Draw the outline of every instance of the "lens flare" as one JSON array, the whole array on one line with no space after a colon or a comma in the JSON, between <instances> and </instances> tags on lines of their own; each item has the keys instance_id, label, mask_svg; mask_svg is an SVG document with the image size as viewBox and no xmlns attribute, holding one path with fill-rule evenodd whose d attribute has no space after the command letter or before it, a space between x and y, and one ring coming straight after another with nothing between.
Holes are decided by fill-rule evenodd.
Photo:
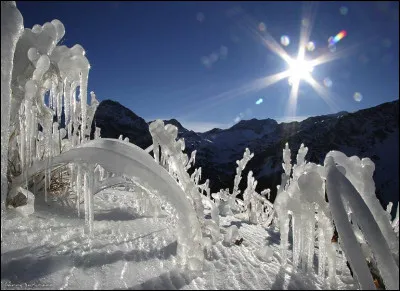
<instances>
[{"instance_id":1,"label":"lens flare","mask_svg":"<svg viewBox=\"0 0 400 291\"><path fill-rule=\"evenodd\" d=\"M363 98L362 94L358 92L355 92L353 97L355 101L360 102Z\"/></svg>"},{"instance_id":2,"label":"lens flare","mask_svg":"<svg viewBox=\"0 0 400 291\"><path fill-rule=\"evenodd\" d=\"M315 50L315 46L314 42L310 41L311 42L308 42L307 46L306 46L308 51L310 51L310 52Z\"/></svg>"},{"instance_id":3,"label":"lens flare","mask_svg":"<svg viewBox=\"0 0 400 291\"><path fill-rule=\"evenodd\" d=\"M332 81L329 77L325 77L327 78L324 78L323 82L325 86L325 87L329 88L331 87L333 83Z\"/></svg>"},{"instance_id":4,"label":"lens flare","mask_svg":"<svg viewBox=\"0 0 400 291\"><path fill-rule=\"evenodd\" d=\"M328 49L329 47L330 52L334 53L336 50L336 45L332 44L329 44Z\"/></svg>"},{"instance_id":5,"label":"lens flare","mask_svg":"<svg viewBox=\"0 0 400 291\"><path fill-rule=\"evenodd\" d=\"M264 99L260 98L254 103L257 105L261 104L263 101L263 100Z\"/></svg>"},{"instance_id":6,"label":"lens flare","mask_svg":"<svg viewBox=\"0 0 400 291\"><path fill-rule=\"evenodd\" d=\"M348 11L348 8L346 6L342 6L341 8L340 6L340 14L343 15L347 15Z\"/></svg>"},{"instance_id":7,"label":"lens flare","mask_svg":"<svg viewBox=\"0 0 400 291\"><path fill-rule=\"evenodd\" d=\"M284 46L288 46L290 43L290 39L287 35L283 35L282 37L281 35L281 44Z\"/></svg>"},{"instance_id":8,"label":"lens flare","mask_svg":"<svg viewBox=\"0 0 400 291\"><path fill-rule=\"evenodd\" d=\"M200 13L197 13L196 18L199 22L203 22L205 18L204 14L202 12L198 12Z\"/></svg>"},{"instance_id":9,"label":"lens flare","mask_svg":"<svg viewBox=\"0 0 400 291\"><path fill-rule=\"evenodd\" d=\"M259 31L260 31L262 32L266 30L266 27L264 23L262 22L261 22L258 27Z\"/></svg>"},{"instance_id":10,"label":"lens flare","mask_svg":"<svg viewBox=\"0 0 400 291\"><path fill-rule=\"evenodd\" d=\"M332 46L339 42L342 39L347 36L347 32L344 30L340 31L335 37L330 37L328 40L329 45Z\"/></svg>"}]
</instances>

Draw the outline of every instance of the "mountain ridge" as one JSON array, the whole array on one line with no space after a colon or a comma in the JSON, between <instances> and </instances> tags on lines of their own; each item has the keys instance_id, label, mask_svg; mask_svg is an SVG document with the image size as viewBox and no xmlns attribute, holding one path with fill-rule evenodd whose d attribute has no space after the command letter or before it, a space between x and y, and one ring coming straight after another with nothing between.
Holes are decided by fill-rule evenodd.
<instances>
[{"instance_id":1,"label":"mountain ridge","mask_svg":"<svg viewBox=\"0 0 400 291\"><path fill-rule=\"evenodd\" d=\"M276 187L280 182L282 170L282 150L288 141L292 155L292 161L295 161L297 150L302 142L310 149L305 160L321 164L326 154L331 150L340 150L348 156L370 157L376 165L374 176L378 196L384 206L390 201L397 203L399 186L398 179L398 155L399 99L390 102L386 102L376 106L352 112L341 111L337 113L310 117L300 122L279 123L271 118L243 120L226 129L215 128L202 133L197 133L184 127L177 119L164 120L164 124L172 124L178 127L178 137L185 139L186 153L190 154L193 150L197 150L195 167L202 167L202 180L210 179L211 192L215 192L222 188L232 188L236 165L236 160L241 159L247 146L255 155L243 172L240 188L245 189L247 181L247 172L251 169L258 180L257 191L267 188L271 188L271 199L275 199ZM96 125L101 128L101 137L117 138L121 134L139 147L145 148L152 144L151 136L148 130L149 123L116 101L106 100L100 103L94 118Z\"/></svg>"}]
</instances>

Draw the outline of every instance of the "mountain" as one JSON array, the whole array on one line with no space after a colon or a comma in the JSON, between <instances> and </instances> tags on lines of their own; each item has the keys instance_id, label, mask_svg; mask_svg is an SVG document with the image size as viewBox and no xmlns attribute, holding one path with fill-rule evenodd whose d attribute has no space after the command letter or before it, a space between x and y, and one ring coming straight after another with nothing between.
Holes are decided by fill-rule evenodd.
<instances>
[{"instance_id":1,"label":"mountain","mask_svg":"<svg viewBox=\"0 0 400 291\"><path fill-rule=\"evenodd\" d=\"M105 100L100 103L95 113L94 120L92 127L92 133L94 130L94 126L101 128L101 136L105 138L117 138L122 134L124 138L128 137L131 142L142 148L146 148L152 144L152 139L148 129L148 125L144 119L138 116L129 109L115 101L109 100Z\"/></svg>"},{"instance_id":2,"label":"mountain","mask_svg":"<svg viewBox=\"0 0 400 291\"><path fill-rule=\"evenodd\" d=\"M292 161L295 161L298 148L302 142L309 148L306 160L321 164L326 154L331 150L338 150L344 152L347 156L356 155L360 157L370 157L376 166L374 176L377 196L385 207L389 201L398 203L399 184L398 180L399 170L399 101L398 100L352 113L344 112L308 118L300 122L278 123L272 119L259 119L243 120L228 129L220 129L216 128L203 133L196 133L183 127L176 119L165 120L165 124L174 124L178 129L178 137L185 139L186 151L189 155L193 150L197 150L195 167L202 167L202 181L209 178L211 190L215 192L222 188L232 188L236 165L236 160L241 159L246 146L255 154L243 173L240 186L242 190L246 187L248 170L252 170L258 181L257 191L271 188L271 199L276 195L276 186L281 182L282 166L282 149L288 141L292 154ZM101 128L101 137L117 138L121 134L140 147L145 148L151 144L151 137L148 130L148 123L128 109L115 101L107 100L100 103L94 118L96 125Z\"/></svg>"}]
</instances>

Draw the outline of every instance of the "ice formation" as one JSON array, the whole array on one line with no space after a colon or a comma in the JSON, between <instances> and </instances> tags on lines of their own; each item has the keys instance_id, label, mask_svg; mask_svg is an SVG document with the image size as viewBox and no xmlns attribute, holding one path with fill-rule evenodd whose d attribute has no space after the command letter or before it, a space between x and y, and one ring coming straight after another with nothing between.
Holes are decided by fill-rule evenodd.
<instances>
[{"instance_id":1,"label":"ice formation","mask_svg":"<svg viewBox=\"0 0 400 291\"><path fill-rule=\"evenodd\" d=\"M183 191L167 172L154 162L154 160L148 154L138 147L130 143L112 139L98 139L83 144L53 158L53 165L60 165L70 163L77 163L90 165L97 164L103 165L105 170L119 175L123 174L135 178L137 183L140 184L153 199L162 199L164 205L166 210L176 221L178 245L178 255L181 260L181 264L196 267L201 266L204 255L202 249L202 240L201 227L195 212L189 200L185 198ZM85 184L83 194L88 202L85 207L86 212L89 213L88 219L88 227L92 228L93 201L91 199L93 175L89 173L87 168L83 167ZM27 170L27 175L30 176L45 169L46 165L46 161L37 161ZM21 178L16 179L18 183Z\"/></svg>"},{"instance_id":2,"label":"ice formation","mask_svg":"<svg viewBox=\"0 0 400 291\"><path fill-rule=\"evenodd\" d=\"M12 163L17 164L21 174L9 172L11 179L11 191L3 191L11 197L15 194L15 190L25 182L25 191L34 191L43 190L45 202L49 202L49 189L53 183L52 178L58 169L53 169L52 159L61 153L69 150L88 140L95 111L99 103L94 93L90 92L91 98L90 106L87 102L87 85L90 66L83 49L80 45L76 45L71 48L56 45L66 33L63 24L56 19L41 26L36 24L32 29L24 28L14 47L12 74L10 71L12 95L10 99L9 116L3 115L9 123L10 132L9 141L11 147L8 151L9 155L2 153L2 159L8 157ZM92 210L91 195L87 194L90 190L91 176L87 176L90 171L83 171L83 191L86 211L85 215L89 228L92 229L93 214ZM70 177L71 186L75 185L76 193L76 204L79 214L79 208L82 180L79 169L76 169L77 165L70 165L62 170L63 174ZM26 170L37 161L45 161L46 166L42 171L42 176L29 177ZM31 178L35 179L33 189L28 189L28 182ZM44 180L44 187L36 187L39 182ZM96 129L96 138L99 138L99 129ZM3 31L2 22L2 37L7 36ZM8 138L2 132L2 138ZM18 175L24 179L15 179ZM63 114L65 119L61 125ZM10 10L11 15L16 14ZM2 102L7 99L2 97ZM9 41L4 43L13 43Z\"/></svg>"},{"instance_id":3,"label":"ice formation","mask_svg":"<svg viewBox=\"0 0 400 291\"><path fill-rule=\"evenodd\" d=\"M361 184L368 181L365 176L360 179L353 177L353 183L340 172L336 169L335 162L340 163L333 156L343 157L341 153L334 153L330 152L327 156L325 162L327 169L327 190L328 198L331 204L330 207L338 232L342 239L343 244L343 248L352 266L354 265L354 272L358 278L361 286L372 286L369 279L370 275L365 274L365 258L358 249L360 248L350 227L346 215L344 203L346 203L347 212L355 213L352 217L356 219L352 224L357 224L362 232L367 243L371 250L385 285L389 289L396 289L399 285L399 269L391 251L390 246L392 242L388 241L381 230L378 220L374 219L373 213L362 195L353 184ZM351 166L357 167L357 158L353 158L353 163L349 164L349 171ZM393 229L389 229L394 236L394 243L398 242ZM372 176L371 172L367 177ZM382 206L380 210L384 211Z\"/></svg>"},{"instance_id":4,"label":"ice formation","mask_svg":"<svg viewBox=\"0 0 400 291\"><path fill-rule=\"evenodd\" d=\"M378 225L380 230L389 246L391 252L398 265L399 257L399 247L396 235L392 227L390 219L381 205L375 194L375 185L373 179L373 173L375 169L374 163L368 158L363 158L361 161L357 156L349 157L342 153L337 151L332 151L327 154L326 160L331 156L337 164L345 169L345 176L353 185L368 207Z\"/></svg>"},{"instance_id":5,"label":"ice formation","mask_svg":"<svg viewBox=\"0 0 400 291\"><path fill-rule=\"evenodd\" d=\"M374 168L372 162L368 159L361 160L357 157L348 158L342 153L334 151L327 154L324 167L311 163L306 162L304 158L308 149L301 144L297 157L297 164L291 166L290 161L290 151L287 144L284 150L284 161L283 165L286 184L283 180L274 205L278 217L281 236L281 251L282 263L286 263L290 222L292 222L293 238L293 267L301 266L304 271L311 269L315 242L314 237L315 230L317 232L319 251L319 258L318 275L325 277L326 262L328 266L328 281L331 287L336 286L335 275L337 266L335 245L330 241L333 234L333 226L336 226L339 236L339 245L343 250L351 265L356 278L362 289L375 289L371 274L366 262L366 258L375 264L388 288L394 288L399 282L396 248L393 243L398 243L398 239L383 208L378 208L373 198L376 200L372 177ZM325 188L329 203L324 200ZM358 192L355 185L359 188Z\"/></svg>"},{"instance_id":6,"label":"ice formation","mask_svg":"<svg viewBox=\"0 0 400 291\"><path fill-rule=\"evenodd\" d=\"M2 213L5 207L5 201L8 189L7 174L9 144L10 128L10 117L12 113L10 110L11 107L12 97L11 85L12 81L12 74L14 63L14 54L17 42L24 29L22 16L16 6L15 1L2 1L1 4L1 106L2 110L1 119L1 203Z\"/></svg>"},{"instance_id":7,"label":"ice formation","mask_svg":"<svg viewBox=\"0 0 400 291\"><path fill-rule=\"evenodd\" d=\"M177 129L175 126L168 124L164 126L163 120L157 120L150 124L149 129L153 139L153 146L154 158L156 162L168 167L170 174L175 177L196 211L198 218L202 222L204 214L202 200L202 196L197 185L201 174L201 168L195 171L192 177L190 177L186 170L189 162L187 155L183 153L185 146L184 140L182 139L177 141ZM161 161L160 158L160 149L161 151Z\"/></svg>"},{"instance_id":8,"label":"ice formation","mask_svg":"<svg viewBox=\"0 0 400 291\"><path fill-rule=\"evenodd\" d=\"M247 148L246 148L242 159L235 162L238 166L237 165L236 171L236 175L234 179L234 184L231 196L229 200L229 204L232 210L237 211L237 205L235 204L236 198L240 193L239 186L240 182L242 178L242 172L246 166L249 161L254 157L254 153L250 153L249 149Z\"/></svg>"},{"instance_id":9,"label":"ice formation","mask_svg":"<svg viewBox=\"0 0 400 291\"><path fill-rule=\"evenodd\" d=\"M294 268L300 267L304 271L310 271L313 267L314 246L316 242L314 238L316 233L318 237L319 257L318 274L323 278L325 277L326 261L326 257L328 260L328 278L332 289L336 284L335 279L336 261L335 263L336 252L331 243L331 238L333 235L333 227L328 208L328 204L324 201L324 184L320 174L319 168L314 163L306 163L304 159L308 149L302 145L297 156L297 164L291 166L290 154L290 150L287 143L283 152L284 163L282 165L285 172L282 178L282 183L274 203L274 208L278 217L281 234L281 250L282 264L286 263L289 240L289 229L291 220L293 233L293 264Z\"/></svg>"}]
</instances>

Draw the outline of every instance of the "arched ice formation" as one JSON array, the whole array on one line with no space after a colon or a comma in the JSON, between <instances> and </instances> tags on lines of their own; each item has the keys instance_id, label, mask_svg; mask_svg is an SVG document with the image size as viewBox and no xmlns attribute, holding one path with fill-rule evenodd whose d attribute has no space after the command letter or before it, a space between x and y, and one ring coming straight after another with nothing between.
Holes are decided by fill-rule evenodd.
<instances>
[{"instance_id":1,"label":"arched ice formation","mask_svg":"<svg viewBox=\"0 0 400 291\"><path fill-rule=\"evenodd\" d=\"M349 222L346 214L345 203L349 206L355 217L358 217L357 222L368 244L372 251L377 262L380 273L387 289L398 289L399 283L399 269L390 251L390 248L370 210L354 186L337 168L333 157L327 155L325 163L327 170L327 194L333 219L335 223L343 244L342 247L353 269L354 274L360 284L361 289L374 289L371 275L361 249Z\"/></svg>"},{"instance_id":2,"label":"arched ice formation","mask_svg":"<svg viewBox=\"0 0 400 291\"><path fill-rule=\"evenodd\" d=\"M182 265L187 265L190 269L197 270L201 269L204 255L201 245L202 234L199 221L194 210L183 191L176 182L165 169L158 165L150 155L140 148L133 144L114 139L96 139L88 142L52 158L51 165L53 167L61 164L74 163L100 164L107 171L136 178L145 187L157 195L164 201L172 207L172 213L177 219L177 236L178 246L177 253ZM35 162L26 172L28 178L36 173L46 170L47 160ZM22 177L18 177L13 184L20 185L23 181Z\"/></svg>"}]
</instances>

